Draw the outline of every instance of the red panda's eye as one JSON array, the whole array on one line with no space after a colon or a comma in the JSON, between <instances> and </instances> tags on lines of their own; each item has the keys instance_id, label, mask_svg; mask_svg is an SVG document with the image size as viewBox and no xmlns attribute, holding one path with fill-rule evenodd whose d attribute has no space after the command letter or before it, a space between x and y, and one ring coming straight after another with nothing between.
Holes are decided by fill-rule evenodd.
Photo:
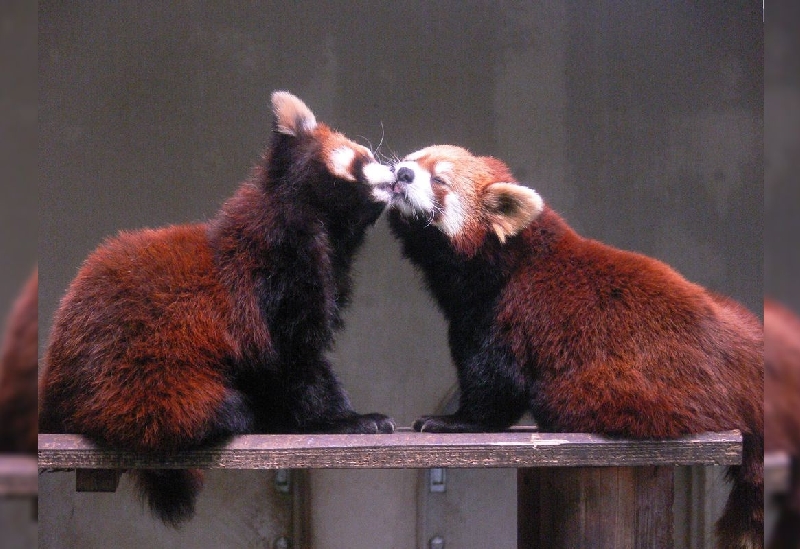
<instances>
[{"instance_id":1,"label":"red panda's eye","mask_svg":"<svg viewBox=\"0 0 800 549\"><path fill-rule=\"evenodd\" d=\"M432 176L431 181L439 185L448 186L447 182L442 178L438 176Z\"/></svg>"}]
</instances>

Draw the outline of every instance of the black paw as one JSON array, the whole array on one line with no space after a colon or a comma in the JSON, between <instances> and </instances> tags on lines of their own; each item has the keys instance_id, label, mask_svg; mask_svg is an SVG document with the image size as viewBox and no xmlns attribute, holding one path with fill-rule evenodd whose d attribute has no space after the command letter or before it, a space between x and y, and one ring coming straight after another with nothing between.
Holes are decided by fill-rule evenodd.
<instances>
[{"instance_id":1,"label":"black paw","mask_svg":"<svg viewBox=\"0 0 800 549\"><path fill-rule=\"evenodd\" d=\"M342 419L332 424L329 432L333 433L348 434L390 434L394 432L395 428L395 422L390 418L382 414L373 413L373 414L356 415Z\"/></svg>"},{"instance_id":2,"label":"black paw","mask_svg":"<svg viewBox=\"0 0 800 549\"><path fill-rule=\"evenodd\" d=\"M419 432L446 433L479 432L488 432L498 430L478 423L468 421L453 415L442 415L440 416L422 416L413 423L413 429Z\"/></svg>"},{"instance_id":3,"label":"black paw","mask_svg":"<svg viewBox=\"0 0 800 549\"><path fill-rule=\"evenodd\" d=\"M376 413L366 414L359 417L370 419L375 425L375 433L386 434L392 434L395 430L395 423L393 419L385 415Z\"/></svg>"}]
</instances>

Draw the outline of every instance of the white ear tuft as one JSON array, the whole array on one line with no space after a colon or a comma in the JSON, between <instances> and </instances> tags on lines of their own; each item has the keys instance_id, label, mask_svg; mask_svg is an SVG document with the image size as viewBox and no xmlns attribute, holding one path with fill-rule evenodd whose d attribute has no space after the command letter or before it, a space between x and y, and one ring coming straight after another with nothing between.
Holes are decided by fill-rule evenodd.
<instances>
[{"instance_id":1,"label":"white ear tuft","mask_svg":"<svg viewBox=\"0 0 800 549\"><path fill-rule=\"evenodd\" d=\"M531 189L521 185L513 183L497 182L485 188L484 201L492 227L501 242L519 233L540 215L545 205L540 195Z\"/></svg>"},{"instance_id":2,"label":"white ear tuft","mask_svg":"<svg viewBox=\"0 0 800 549\"><path fill-rule=\"evenodd\" d=\"M272 95L272 106L275 117L276 130L284 134L296 136L302 133L312 131L317 125L315 117L311 110L300 99L288 92L284 91L275 91Z\"/></svg>"}]
</instances>

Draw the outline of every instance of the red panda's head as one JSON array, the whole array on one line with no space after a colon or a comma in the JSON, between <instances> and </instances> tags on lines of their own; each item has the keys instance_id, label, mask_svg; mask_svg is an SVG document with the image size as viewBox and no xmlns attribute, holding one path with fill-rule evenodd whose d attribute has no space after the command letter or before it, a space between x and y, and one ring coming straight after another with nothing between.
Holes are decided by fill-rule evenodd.
<instances>
[{"instance_id":1,"label":"red panda's head","mask_svg":"<svg viewBox=\"0 0 800 549\"><path fill-rule=\"evenodd\" d=\"M390 167L380 164L369 149L352 141L342 134L317 121L311 110L297 97L285 91L275 91L272 95L272 105L275 118L275 131L278 138L274 141L272 166L288 179L294 181L312 180L329 188L319 188L310 190L323 201L336 200L343 194L355 194L365 197L376 203L385 204L391 196L390 188L395 179ZM336 196L328 195L336 187ZM348 185L342 186L342 181Z\"/></svg>"},{"instance_id":2,"label":"red panda's head","mask_svg":"<svg viewBox=\"0 0 800 549\"><path fill-rule=\"evenodd\" d=\"M395 166L395 180L390 206L408 217L424 218L448 237L455 248L465 252L473 252L482 245L488 235L493 234L503 243L529 225L543 211L543 201L535 191L516 183L508 167L500 160L490 157L476 157L464 148L447 145L435 145L412 153Z\"/></svg>"}]
</instances>

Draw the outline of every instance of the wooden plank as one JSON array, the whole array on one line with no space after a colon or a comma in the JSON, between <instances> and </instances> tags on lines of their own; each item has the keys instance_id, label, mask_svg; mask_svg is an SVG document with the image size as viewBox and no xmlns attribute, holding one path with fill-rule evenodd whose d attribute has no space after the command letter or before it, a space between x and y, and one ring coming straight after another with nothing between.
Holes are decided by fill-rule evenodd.
<instances>
[{"instance_id":1,"label":"wooden plank","mask_svg":"<svg viewBox=\"0 0 800 549\"><path fill-rule=\"evenodd\" d=\"M548 507L540 509L539 500L541 488L541 478L538 474L538 468L518 468L517 473L517 549L531 549L535 547L541 535L539 525L551 519L547 513Z\"/></svg>"},{"instance_id":2,"label":"wooden plank","mask_svg":"<svg viewBox=\"0 0 800 549\"><path fill-rule=\"evenodd\" d=\"M791 459L787 452L767 452L764 456L764 470L765 492L771 494L782 494L788 491L790 484Z\"/></svg>"},{"instance_id":3,"label":"wooden plank","mask_svg":"<svg viewBox=\"0 0 800 549\"><path fill-rule=\"evenodd\" d=\"M634 507L635 519L633 537L636 549L668 549L673 547L674 467L638 467L632 469L635 503Z\"/></svg>"},{"instance_id":4,"label":"wooden plank","mask_svg":"<svg viewBox=\"0 0 800 549\"><path fill-rule=\"evenodd\" d=\"M673 467L579 467L563 469L545 468L518 469L518 549L668 549L673 546L672 531Z\"/></svg>"},{"instance_id":5,"label":"wooden plank","mask_svg":"<svg viewBox=\"0 0 800 549\"><path fill-rule=\"evenodd\" d=\"M38 491L38 471L36 459L32 456L10 455L0 455L0 496L36 496Z\"/></svg>"},{"instance_id":6,"label":"wooden plank","mask_svg":"<svg viewBox=\"0 0 800 549\"><path fill-rule=\"evenodd\" d=\"M698 434L667 441L617 439L598 435L577 433L538 433L524 428L501 433L457 434L433 434L402 431L389 435L247 435L235 437L225 445L195 450L167 456L149 456L100 448L79 435L39 435L39 467L69 469L195 468L249 469L304 468L409 468L454 467L627 466L658 465L732 465L741 463L741 434L737 431Z\"/></svg>"}]
</instances>

